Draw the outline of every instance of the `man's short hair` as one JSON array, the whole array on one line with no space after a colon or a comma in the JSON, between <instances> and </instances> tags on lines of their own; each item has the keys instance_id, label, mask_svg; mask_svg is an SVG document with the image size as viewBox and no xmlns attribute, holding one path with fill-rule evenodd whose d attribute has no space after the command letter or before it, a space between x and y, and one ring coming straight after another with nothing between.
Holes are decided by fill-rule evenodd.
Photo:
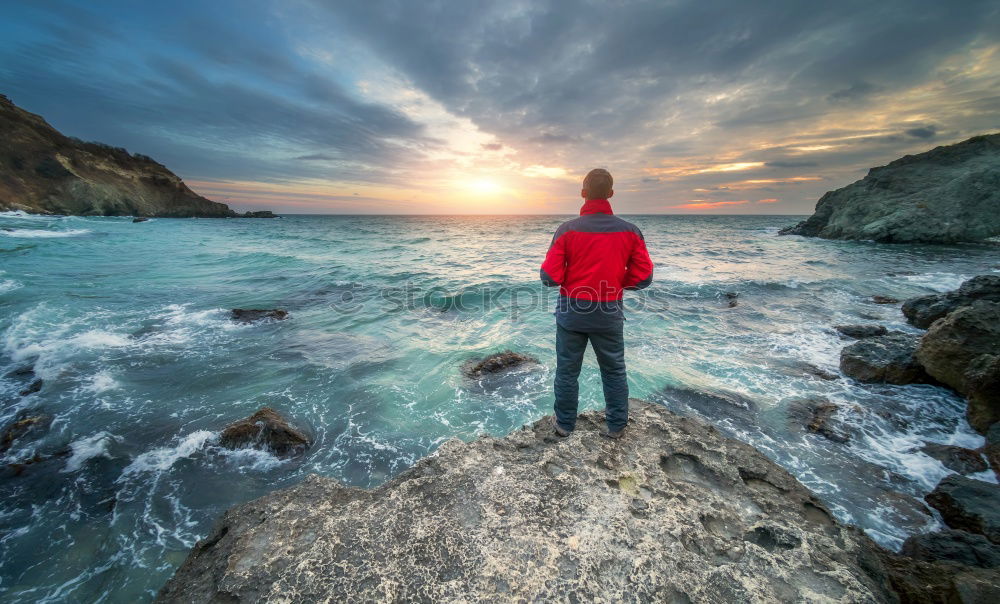
<instances>
[{"instance_id":1,"label":"man's short hair","mask_svg":"<svg viewBox=\"0 0 1000 604\"><path fill-rule=\"evenodd\" d=\"M583 182L583 189L587 199L607 199L613 190L613 179L611 175L607 170L598 168L590 171L586 176Z\"/></svg>"}]
</instances>

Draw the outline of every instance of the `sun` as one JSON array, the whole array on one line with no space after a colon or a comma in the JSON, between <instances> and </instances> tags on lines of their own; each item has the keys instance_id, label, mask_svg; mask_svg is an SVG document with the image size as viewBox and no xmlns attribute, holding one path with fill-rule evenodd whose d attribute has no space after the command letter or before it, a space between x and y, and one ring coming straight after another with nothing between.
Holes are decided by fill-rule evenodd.
<instances>
[{"instance_id":1,"label":"sun","mask_svg":"<svg viewBox=\"0 0 1000 604\"><path fill-rule=\"evenodd\" d=\"M467 187L471 190L477 193L486 195L499 193L502 189L501 185L495 181L490 179L476 179L468 182Z\"/></svg>"}]
</instances>

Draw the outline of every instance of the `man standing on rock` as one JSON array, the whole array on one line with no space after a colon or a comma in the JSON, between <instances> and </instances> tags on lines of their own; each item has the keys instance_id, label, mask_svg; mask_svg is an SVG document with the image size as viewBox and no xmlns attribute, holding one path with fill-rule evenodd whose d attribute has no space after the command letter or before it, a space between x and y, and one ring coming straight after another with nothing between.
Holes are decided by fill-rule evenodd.
<instances>
[{"instance_id":1,"label":"man standing on rock","mask_svg":"<svg viewBox=\"0 0 1000 604\"><path fill-rule=\"evenodd\" d=\"M636 226L613 215L609 200L613 194L613 178L605 169L593 169L584 178L581 194L585 201L578 217L562 224L556 231L540 271L540 278L545 285L561 287L555 314L557 325L556 343L557 367L554 384L555 396L555 434L568 437L575 427L578 409L578 378L588 340L593 348L600 367L606 407L607 436L614 439L622 438L628 419L628 390L624 352L623 290L646 288L652 281L653 267L641 232Z\"/></svg>"}]
</instances>

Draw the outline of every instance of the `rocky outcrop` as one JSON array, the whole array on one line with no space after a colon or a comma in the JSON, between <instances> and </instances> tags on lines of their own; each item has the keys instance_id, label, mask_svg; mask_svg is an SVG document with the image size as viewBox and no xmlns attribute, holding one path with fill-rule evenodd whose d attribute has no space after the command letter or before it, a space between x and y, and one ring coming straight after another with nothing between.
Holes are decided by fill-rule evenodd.
<instances>
[{"instance_id":1,"label":"rocky outcrop","mask_svg":"<svg viewBox=\"0 0 1000 604\"><path fill-rule=\"evenodd\" d=\"M303 453L311 444L311 439L302 431L292 426L276 411L269 407L263 407L249 417L230 424L222 431L219 442L221 446L234 449L250 447L268 450L280 457L289 457Z\"/></svg>"},{"instance_id":2,"label":"rocky outcrop","mask_svg":"<svg viewBox=\"0 0 1000 604\"><path fill-rule=\"evenodd\" d=\"M472 359L464 364L462 368L463 373L468 377L475 379L491 374L495 374L527 365L538 365L538 360L531 356L507 350L502 352L491 354L479 360Z\"/></svg>"},{"instance_id":3,"label":"rocky outcrop","mask_svg":"<svg viewBox=\"0 0 1000 604\"><path fill-rule=\"evenodd\" d=\"M370 490L347 487L332 479L311 475L301 483L231 509L195 548L158 596L159 602L368 601L588 601L607 600L679 602L799 601L893 602L887 571L875 545L858 530L838 524L823 505L793 477L750 446L728 438L701 421L672 414L663 407L632 400L630 429L620 442L599 437L604 417L596 412L582 413L570 438L554 438L550 416L502 438L483 437L471 443L449 440L434 453L386 484Z\"/></svg>"},{"instance_id":4,"label":"rocky outcrop","mask_svg":"<svg viewBox=\"0 0 1000 604\"><path fill-rule=\"evenodd\" d=\"M841 350L840 368L843 373L861 382L901 384L920 383L928 381L927 375L916 359L915 354L919 341L919 336L901 333L895 333L887 335L869 338L857 341Z\"/></svg>"},{"instance_id":5,"label":"rocky outcrop","mask_svg":"<svg viewBox=\"0 0 1000 604\"><path fill-rule=\"evenodd\" d=\"M797 225L784 229L781 233L833 239L870 240L897 243L950 243L980 240L1000 235L1000 175L1000 133L973 137L963 142L900 158L885 166L872 168L864 178L843 188L826 193L818 202L813 215Z\"/></svg>"},{"instance_id":6,"label":"rocky outcrop","mask_svg":"<svg viewBox=\"0 0 1000 604\"><path fill-rule=\"evenodd\" d=\"M281 309L238 309L231 310L231 318L236 321L243 323L251 323L269 319L270 320L285 320L288 316L288 312Z\"/></svg>"},{"instance_id":7,"label":"rocky outcrop","mask_svg":"<svg viewBox=\"0 0 1000 604\"><path fill-rule=\"evenodd\" d=\"M977 300L970 305L961 307L933 323L920 342L916 357L930 375L968 398L967 418L971 426L983 434L990 425L1000 420L1000 302Z\"/></svg>"},{"instance_id":8,"label":"rocky outcrop","mask_svg":"<svg viewBox=\"0 0 1000 604\"><path fill-rule=\"evenodd\" d=\"M932 323L963 306L967 306L978 300L988 300L1000 303L1000 275L980 275L966 281L955 291L943 293L926 295L908 299L903 303L901 309L908 322L919 328L926 329L930 327Z\"/></svg>"},{"instance_id":9,"label":"rocky outcrop","mask_svg":"<svg viewBox=\"0 0 1000 604\"><path fill-rule=\"evenodd\" d=\"M263 211L248 211L243 214L242 217L249 218L277 218L277 215L270 211L265 210Z\"/></svg>"},{"instance_id":10,"label":"rocky outcrop","mask_svg":"<svg viewBox=\"0 0 1000 604\"><path fill-rule=\"evenodd\" d=\"M861 339L879 336L887 335L888 331L884 326L878 325L838 325L833 328L844 336L854 339Z\"/></svg>"},{"instance_id":11,"label":"rocky outcrop","mask_svg":"<svg viewBox=\"0 0 1000 604\"><path fill-rule=\"evenodd\" d=\"M22 210L27 212L53 214L178 217L231 217L237 215L225 204L211 201L192 192L180 178L149 157L99 143L87 142L64 136L52 127L41 117L18 108L7 97L0 95L0 192L0 210Z\"/></svg>"},{"instance_id":12,"label":"rocky outcrop","mask_svg":"<svg viewBox=\"0 0 1000 604\"><path fill-rule=\"evenodd\" d=\"M942 518L949 527L983 535L992 542L1000 544L1000 485L972 479L955 474L943 478L933 491L925 497L926 501L941 513Z\"/></svg>"},{"instance_id":13,"label":"rocky outcrop","mask_svg":"<svg viewBox=\"0 0 1000 604\"><path fill-rule=\"evenodd\" d=\"M939 461L947 468L960 474L967 474L980 472L988 469L987 463L977 451L953 445L948 445L937 443L928 442L919 450L927 455Z\"/></svg>"}]
</instances>

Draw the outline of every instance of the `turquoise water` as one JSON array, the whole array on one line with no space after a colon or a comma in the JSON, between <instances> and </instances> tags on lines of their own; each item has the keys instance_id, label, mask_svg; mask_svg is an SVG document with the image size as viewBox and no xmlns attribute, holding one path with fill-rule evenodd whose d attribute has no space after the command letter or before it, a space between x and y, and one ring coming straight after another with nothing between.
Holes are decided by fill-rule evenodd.
<instances>
[{"instance_id":1,"label":"turquoise water","mask_svg":"<svg viewBox=\"0 0 1000 604\"><path fill-rule=\"evenodd\" d=\"M156 219L136 225L126 218L0 216L0 426L25 416L48 415L52 422L15 440L3 460L8 464L40 456L41 461L0 475L0 600L141 602L150 598L224 509L319 472L357 486L378 485L448 439L505 433L550 412L554 330L551 309L556 293L540 286L536 273L554 228L567 217L378 217L288 216L275 220ZM908 296L953 288L972 275L1000 270L1000 245L896 246L775 236L797 217L634 216L658 267L653 287L629 298L627 356L632 394L705 417L728 433L758 446L818 493L842 520L857 523L888 547L937 523L914 503L949 471L915 449L925 440L975 446L983 441L966 426L961 399L932 386L875 386L815 378L802 363L836 373L841 341L832 324L873 322L908 331L897 305L873 305L870 295ZM216 444L220 427L265 405L274 406L313 435L316 444L302 459L282 461L262 452L222 450ZM784 411L793 399L812 396L834 401L852 434L849 443L835 443L790 427ZM458 370L467 359L508 348L538 356L543 367L484 384L467 381ZM292 315L285 321L242 326L229 320L228 308L284 308ZM601 408L599 376L589 356L581 383L582 407ZM18 395L32 379L28 368L45 381L40 393ZM725 292L739 292L739 305L729 308Z\"/></svg>"}]
</instances>

